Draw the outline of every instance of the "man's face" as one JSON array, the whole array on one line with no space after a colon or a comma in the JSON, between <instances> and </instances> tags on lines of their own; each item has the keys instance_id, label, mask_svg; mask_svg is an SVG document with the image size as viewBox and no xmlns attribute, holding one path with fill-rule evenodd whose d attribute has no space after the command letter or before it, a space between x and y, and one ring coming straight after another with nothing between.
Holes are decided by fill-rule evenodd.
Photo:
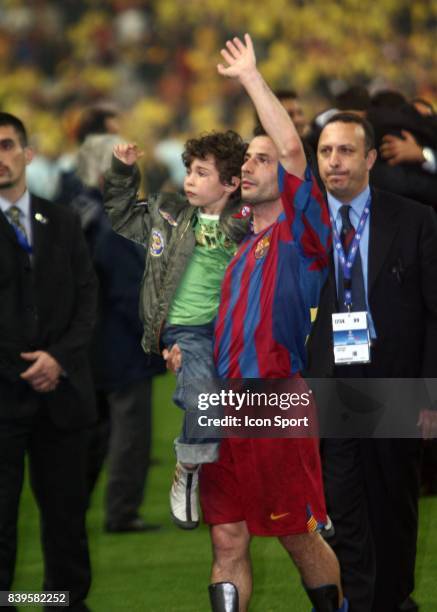
<instances>
[{"instance_id":1,"label":"man's face","mask_svg":"<svg viewBox=\"0 0 437 612\"><path fill-rule=\"evenodd\" d=\"M293 122L299 135L302 137L306 134L308 127L306 119L304 113L303 109L298 99L294 98L285 98L280 100Z\"/></svg>"},{"instance_id":2,"label":"man's face","mask_svg":"<svg viewBox=\"0 0 437 612\"><path fill-rule=\"evenodd\" d=\"M117 114L112 116L105 117L104 124L106 132L106 133L111 134L119 134L120 130L120 120Z\"/></svg>"},{"instance_id":3,"label":"man's face","mask_svg":"<svg viewBox=\"0 0 437 612\"><path fill-rule=\"evenodd\" d=\"M277 150L271 139L266 136L257 136L251 142L247 150L242 168L241 190L243 202L249 203L252 205L276 201L280 196L277 171L279 158Z\"/></svg>"},{"instance_id":4,"label":"man's face","mask_svg":"<svg viewBox=\"0 0 437 612\"><path fill-rule=\"evenodd\" d=\"M0 126L0 191L17 188L25 189L25 171L26 165L32 160L32 154L29 148L23 147L13 126Z\"/></svg>"},{"instance_id":5,"label":"man's face","mask_svg":"<svg viewBox=\"0 0 437 612\"><path fill-rule=\"evenodd\" d=\"M348 203L367 187L369 179L369 172L376 159L376 153L374 149L366 153L364 128L360 125L352 123L335 122L327 125L322 131L319 139L317 155L320 175L327 191L342 202Z\"/></svg>"},{"instance_id":6,"label":"man's face","mask_svg":"<svg viewBox=\"0 0 437 612\"><path fill-rule=\"evenodd\" d=\"M187 171L184 181L184 190L189 203L193 206L205 208L211 212L215 212L219 213L225 206L231 192L238 188L239 181L235 176L233 186L223 184L220 179L213 155L209 155L204 159L194 158Z\"/></svg>"}]
</instances>

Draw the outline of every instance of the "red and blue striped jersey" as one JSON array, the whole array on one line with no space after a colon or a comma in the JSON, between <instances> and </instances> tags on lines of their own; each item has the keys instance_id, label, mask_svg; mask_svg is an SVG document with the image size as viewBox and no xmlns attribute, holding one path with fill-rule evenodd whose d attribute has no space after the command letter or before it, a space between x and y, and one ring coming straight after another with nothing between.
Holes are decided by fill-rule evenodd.
<instances>
[{"instance_id":1,"label":"red and blue striped jersey","mask_svg":"<svg viewBox=\"0 0 437 612\"><path fill-rule=\"evenodd\" d=\"M272 225L257 234L250 233L243 242L227 269L222 286L221 299L215 329L215 358L218 375L222 378L286 378L302 370L305 363L305 342L311 326L310 308L317 306L321 287L326 277L331 236L328 208L308 166L304 180L292 175L279 166L278 177L284 211Z\"/></svg>"}]
</instances>

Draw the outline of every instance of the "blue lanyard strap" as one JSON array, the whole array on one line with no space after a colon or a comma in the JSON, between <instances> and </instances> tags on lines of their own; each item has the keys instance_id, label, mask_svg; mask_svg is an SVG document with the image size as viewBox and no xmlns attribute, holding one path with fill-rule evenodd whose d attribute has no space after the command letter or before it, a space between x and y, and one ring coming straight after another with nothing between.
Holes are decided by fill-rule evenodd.
<instances>
[{"instance_id":1,"label":"blue lanyard strap","mask_svg":"<svg viewBox=\"0 0 437 612\"><path fill-rule=\"evenodd\" d=\"M370 213L371 197L369 193L369 196L364 207L364 209L359 221L351 246L346 257L340 237L334 219L331 214L331 224L333 229L334 241L334 245L338 255L339 265L342 265L344 290L345 305L350 309L352 305L352 289L351 284L353 267L356 257L359 252L359 246L364 229Z\"/></svg>"}]
</instances>

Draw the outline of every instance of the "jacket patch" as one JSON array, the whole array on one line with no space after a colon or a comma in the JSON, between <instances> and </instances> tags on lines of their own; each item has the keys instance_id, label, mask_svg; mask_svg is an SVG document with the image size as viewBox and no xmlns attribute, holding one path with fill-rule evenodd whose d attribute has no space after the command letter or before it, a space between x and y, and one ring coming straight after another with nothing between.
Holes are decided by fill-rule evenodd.
<instances>
[{"instance_id":1,"label":"jacket patch","mask_svg":"<svg viewBox=\"0 0 437 612\"><path fill-rule=\"evenodd\" d=\"M162 255L165 245L163 236L160 231L156 229L152 229L151 236L151 241L149 249L151 256L158 257Z\"/></svg>"},{"instance_id":2,"label":"jacket patch","mask_svg":"<svg viewBox=\"0 0 437 612\"><path fill-rule=\"evenodd\" d=\"M162 217L173 227L176 227L178 224L176 220L167 212L160 209L159 208L159 212Z\"/></svg>"}]
</instances>

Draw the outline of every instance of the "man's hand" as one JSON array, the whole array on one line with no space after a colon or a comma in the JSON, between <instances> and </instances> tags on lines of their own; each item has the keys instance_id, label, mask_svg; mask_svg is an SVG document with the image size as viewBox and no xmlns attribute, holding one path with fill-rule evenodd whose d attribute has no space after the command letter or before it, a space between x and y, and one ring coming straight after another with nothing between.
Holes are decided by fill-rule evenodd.
<instances>
[{"instance_id":1,"label":"man's hand","mask_svg":"<svg viewBox=\"0 0 437 612\"><path fill-rule=\"evenodd\" d=\"M417 142L412 134L406 130L401 131L403 138L392 135L384 135L380 149L380 153L383 159L385 159L390 166L395 166L402 163L423 163L425 160L422 152L422 148Z\"/></svg>"},{"instance_id":2,"label":"man's hand","mask_svg":"<svg viewBox=\"0 0 437 612\"><path fill-rule=\"evenodd\" d=\"M237 78L241 81L256 70L256 58L252 41L249 34L244 34L244 44L238 37L234 37L232 41L226 41L226 48L221 50L221 54L229 66L226 67L222 64L218 64L217 69L220 75L231 78Z\"/></svg>"},{"instance_id":3,"label":"man's hand","mask_svg":"<svg viewBox=\"0 0 437 612\"><path fill-rule=\"evenodd\" d=\"M433 410L423 410L420 412L419 419L417 424L421 429L422 436L424 440L430 439L437 438L437 411Z\"/></svg>"},{"instance_id":4,"label":"man's hand","mask_svg":"<svg viewBox=\"0 0 437 612\"><path fill-rule=\"evenodd\" d=\"M22 379L28 382L35 391L43 393L53 391L58 385L60 376L62 372L62 368L58 362L48 353L44 351L34 351L36 352L21 353L21 358L27 361L34 362L27 370L20 375Z\"/></svg>"},{"instance_id":5,"label":"man's hand","mask_svg":"<svg viewBox=\"0 0 437 612\"><path fill-rule=\"evenodd\" d=\"M134 165L144 154L144 152L139 150L137 145L135 143L123 144L118 144L114 146L113 151L114 156L125 164L128 165Z\"/></svg>"},{"instance_id":6,"label":"man's hand","mask_svg":"<svg viewBox=\"0 0 437 612\"><path fill-rule=\"evenodd\" d=\"M166 363L167 370L171 370L175 374L181 368L182 362L182 353L179 346L175 343L170 350L164 349L162 355Z\"/></svg>"}]
</instances>

